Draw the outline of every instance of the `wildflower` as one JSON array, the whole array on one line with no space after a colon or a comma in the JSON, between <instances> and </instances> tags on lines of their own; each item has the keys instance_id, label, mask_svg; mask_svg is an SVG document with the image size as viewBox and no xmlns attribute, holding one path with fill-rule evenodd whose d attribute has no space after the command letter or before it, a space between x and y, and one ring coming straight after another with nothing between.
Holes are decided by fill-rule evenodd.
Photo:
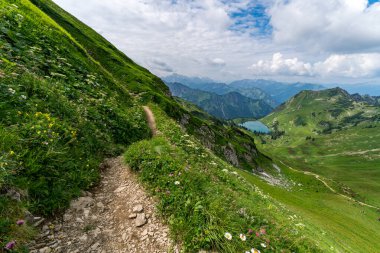
<instances>
[{"instance_id":1,"label":"wildflower","mask_svg":"<svg viewBox=\"0 0 380 253\"><path fill-rule=\"evenodd\" d=\"M15 246L16 242L14 241L10 241L12 242L8 242L5 247L6 250L12 250Z\"/></svg>"},{"instance_id":2,"label":"wildflower","mask_svg":"<svg viewBox=\"0 0 380 253\"><path fill-rule=\"evenodd\" d=\"M20 226L24 224L26 222L23 220L19 220L15 223Z\"/></svg>"},{"instance_id":3,"label":"wildflower","mask_svg":"<svg viewBox=\"0 0 380 253\"><path fill-rule=\"evenodd\" d=\"M179 181L175 181L174 184L176 185L180 185L180 182Z\"/></svg>"},{"instance_id":4,"label":"wildflower","mask_svg":"<svg viewBox=\"0 0 380 253\"><path fill-rule=\"evenodd\" d=\"M254 231L252 229L248 229L248 234L253 234Z\"/></svg>"},{"instance_id":5,"label":"wildflower","mask_svg":"<svg viewBox=\"0 0 380 253\"><path fill-rule=\"evenodd\" d=\"M251 253L260 253L260 250L253 248L251 249Z\"/></svg>"},{"instance_id":6,"label":"wildflower","mask_svg":"<svg viewBox=\"0 0 380 253\"><path fill-rule=\"evenodd\" d=\"M244 234L240 234L239 236L242 241L246 241L246 236Z\"/></svg>"},{"instance_id":7,"label":"wildflower","mask_svg":"<svg viewBox=\"0 0 380 253\"><path fill-rule=\"evenodd\" d=\"M8 88L9 93L14 94L15 94L16 91L14 89L10 88Z\"/></svg>"},{"instance_id":8,"label":"wildflower","mask_svg":"<svg viewBox=\"0 0 380 253\"><path fill-rule=\"evenodd\" d=\"M24 95L21 95L20 97L25 100L28 98Z\"/></svg>"},{"instance_id":9,"label":"wildflower","mask_svg":"<svg viewBox=\"0 0 380 253\"><path fill-rule=\"evenodd\" d=\"M259 238L260 234L259 232L255 232L257 238L258 236Z\"/></svg>"},{"instance_id":10,"label":"wildflower","mask_svg":"<svg viewBox=\"0 0 380 253\"><path fill-rule=\"evenodd\" d=\"M228 232L227 231L224 235L224 237L228 240L232 240L232 235Z\"/></svg>"},{"instance_id":11,"label":"wildflower","mask_svg":"<svg viewBox=\"0 0 380 253\"><path fill-rule=\"evenodd\" d=\"M261 228L260 231L261 236L262 235L266 234L266 229L265 228Z\"/></svg>"},{"instance_id":12,"label":"wildflower","mask_svg":"<svg viewBox=\"0 0 380 253\"><path fill-rule=\"evenodd\" d=\"M9 153L10 155L14 155L15 153L12 149Z\"/></svg>"},{"instance_id":13,"label":"wildflower","mask_svg":"<svg viewBox=\"0 0 380 253\"><path fill-rule=\"evenodd\" d=\"M222 171L227 173L229 171L227 169L223 169Z\"/></svg>"},{"instance_id":14,"label":"wildflower","mask_svg":"<svg viewBox=\"0 0 380 253\"><path fill-rule=\"evenodd\" d=\"M261 243L261 245L260 243L261 247L266 248L267 247L266 243Z\"/></svg>"}]
</instances>

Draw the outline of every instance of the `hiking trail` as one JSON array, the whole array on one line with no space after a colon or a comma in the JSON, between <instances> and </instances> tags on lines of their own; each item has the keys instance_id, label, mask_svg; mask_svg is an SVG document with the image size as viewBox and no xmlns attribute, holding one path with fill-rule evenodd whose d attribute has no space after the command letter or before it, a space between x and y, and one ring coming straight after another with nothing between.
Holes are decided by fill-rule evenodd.
<instances>
[{"instance_id":1,"label":"hiking trail","mask_svg":"<svg viewBox=\"0 0 380 253\"><path fill-rule=\"evenodd\" d=\"M29 244L31 253L51 253L55 252L86 253L140 253L144 252L155 253L179 252L179 247L174 244L169 236L169 229L156 214L156 202L144 189L138 181L137 176L123 162L123 157L106 159L100 166L101 174L100 183L89 192L83 192L82 196L72 201L70 206L62 216L50 221L40 224L42 228L39 236ZM154 136L157 132L154 116L149 107L144 107L148 123Z\"/></svg>"}]
</instances>

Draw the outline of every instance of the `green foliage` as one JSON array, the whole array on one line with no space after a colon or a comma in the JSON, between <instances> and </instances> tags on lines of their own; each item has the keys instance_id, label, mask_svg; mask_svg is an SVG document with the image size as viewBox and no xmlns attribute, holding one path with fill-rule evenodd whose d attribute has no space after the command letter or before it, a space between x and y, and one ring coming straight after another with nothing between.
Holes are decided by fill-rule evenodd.
<instances>
[{"instance_id":1,"label":"green foliage","mask_svg":"<svg viewBox=\"0 0 380 253\"><path fill-rule=\"evenodd\" d=\"M144 184L159 200L159 210L168 222L174 237L182 242L187 252L195 252L201 249L215 249L221 252L238 252L255 248L259 249L263 252L270 252L274 251L283 252L318 252L318 249L310 239L301 239L301 235L295 232L294 224L286 220L288 216L287 211L278 206L257 188L247 183L236 173L234 168L221 160L207 150L196 140L187 134L173 121L155 106L151 105L154 109L158 128L162 134L150 140L145 140L131 145L125 154L125 159L131 168L136 171ZM265 234L256 235L248 233L249 228L256 232L265 229ZM231 233L234 238L230 241L223 237L226 232ZM239 239L239 233L247 235L247 242ZM260 243L265 243L267 247L262 247Z\"/></svg>"},{"instance_id":2,"label":"green foliage","mask_svg":"<svg viewBox=\"0 0 380 253\"><path fill-rule=\"evenodd\" d=\"M143 111L126 89L96 62L89 55L70 35L34 6L27 1L0 1L0 81L0 190L5 194L10 188L22 193L22 203L16 203L3 199L0 203L0 230L5 231L0 238L2 245L12 239L20 242L18 248L28 238L27 234L14 225L16 220L24 217L23 211L26 207L35 214L51 215L64 209L72 198L79 195L80 191L90 187L97 181L99 176L98 165L104 157L119 155L127 145L150 136Z\"/></svg>"}]
</instances>

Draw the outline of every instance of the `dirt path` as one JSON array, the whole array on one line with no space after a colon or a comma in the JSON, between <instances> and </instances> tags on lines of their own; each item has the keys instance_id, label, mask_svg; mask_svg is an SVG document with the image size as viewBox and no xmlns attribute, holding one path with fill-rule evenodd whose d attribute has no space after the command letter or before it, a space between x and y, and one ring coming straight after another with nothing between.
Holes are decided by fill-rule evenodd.
<instances>
[{"instance_id":1,"label":"dirt path","mask_svg":"<svg viewBox=\"0 0 380 253\"><path fill-rule=\"evenodd\" d=\"M45 253L56 252L85 253L89 252L106 253L140 253L144 252L155 253L178 252L169 238L169 230L156 215L155 202L144 190L138 182L136 175L123 165L121 157L107 160L102 166L103 170L100 185L91 192L85 192L83 196L73 201L71 205L62 218L45 224L42 229L40 237L31 244L31 253Z\"/></svg>"},{"instance_id":2,"label":"dirt path","mask_svg":"<svg viewBox=\"0 0 380 253\"><path fill-rule=\"evenodd\" d=\"M288 165L287 165L281 161L280 161L281 163L290 169L294 171L302 173L306 175L314 176L315 178L321 182L332 192L338 195L351 201L353 201L361 205L379 210L380 210L380 208L377 207L357 200L353 198L346 195L342 194L338 192L329 185L320 175L310 172L306 171L302 171L295 169Z\"/></svg>"},{"instance_id":3,"label":"dirt path","mask_svg":"<svg viewBox=\"0 0 380 253\"><path fill-rule=\"evenodd\" d=\"M156 125L155 118L151 110L148 106L143 106L144 111L145 111L148 124L150 129L151 129L153 137L154 136L158 135L157 134L157 130Z\"/></svg>"}]
</instances>

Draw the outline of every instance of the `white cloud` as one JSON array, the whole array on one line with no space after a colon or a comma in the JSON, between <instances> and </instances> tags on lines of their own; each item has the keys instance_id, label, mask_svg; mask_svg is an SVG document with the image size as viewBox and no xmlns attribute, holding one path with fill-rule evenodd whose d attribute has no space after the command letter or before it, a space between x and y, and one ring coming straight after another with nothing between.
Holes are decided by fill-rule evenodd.
<instances>
[{"instance_id":1,"label":"white cloud","mask_svg":"<svg viewBox=\"0 0 380 253\"><path fill-rule=\"evenodd\" d=\"M363 78L370 78L375 77L380 74L380 54L376 53L368 54L349 54L337 55L339 54L330 55L327 59L313 63L306 63L295 58L284 58L281 53L275 53L271 60L260 60L249 68L258 76L275 76L277 75L290 76L294 75L299 76L317 76L325 78L334 77Z\"/></svg>"},{"instance_id":2,"label":"white cloud","mask_svg":"<svg viewBox=\"0 0 380 253\"><path fill-rule=\"evenodd\" d=\"M274 29L274 38L275 42L288 45L292 44L305 50L320 50L329 52L346 53L361 53L374 51L378 52L380 48L380 4L376 3L368 7L368 0L302 0L278 0L276 4L270 9L271 23Z\"/></svg>"},{"instance_id":3,"label":"white cloud","mask_svg":"<svg viewBox=\"0 0 380 253\"><path fill-rule=\"evenodd\" d=\"M284 59L282 53L275 53L270 61L260 60L255 64L253 64L250 68L254 73L254 74L259 76L272 75L294 75L305 76L312 75L312 67L310 63L305 63L297 59L299 58L294 58Z\"/></svg>"},{"instance_id":4,"label":"white cloud","mask_svg":"<svg viewBox=\"0 0 380 253\"><path fill-rule=\"evenodd\" d=\"M364 77L369 78L377 76L380 72L380 54L376 53L371 54L362 54L340 55L332 55L322 62L318 62L314 64L314 71L322 76L339 76L355 78L359 78Z\"/></svg>"},{"instance_id":5,"label":"white cloud","mask_svg":"<svg viewBox=\"0 0 380 253\"><path fill-rule=\"evenodd\" d=\"M213 64L213 65L218 67L225 66L226 64L225 60L224 60L220 58L215 58L211 60L211 64Z\"/></svg>"},{"instance_id":6,"label":"white cloud","mask_svg":"<svg viewBox=\"0 0 380 253\"><path fill-rule=\"evenodd\" d=\"M172 72L193 76L204 76L224 81L263 76L273 79L290 80L322 80L328 82L332 76L335 81L349 76L361 81L369 77L380 80L376 53L380 52L380 4L374 4L367 8L367 0L197 0L107 0L89 0L85 1L71 0L53 0L58 4L99 32L135 61L158 75L166 75ZM258 3L269 6L267 11L273 27L273 36L256 37L248 33L256 30L255 28L237 31L230 29L232 24L234 28L250 26L255 23L255 16L240 17L238 21L230 16L232 12L246 11ZM262 20L264 16L258 16L257 20Z\"/></svg>"}]
</instances>

